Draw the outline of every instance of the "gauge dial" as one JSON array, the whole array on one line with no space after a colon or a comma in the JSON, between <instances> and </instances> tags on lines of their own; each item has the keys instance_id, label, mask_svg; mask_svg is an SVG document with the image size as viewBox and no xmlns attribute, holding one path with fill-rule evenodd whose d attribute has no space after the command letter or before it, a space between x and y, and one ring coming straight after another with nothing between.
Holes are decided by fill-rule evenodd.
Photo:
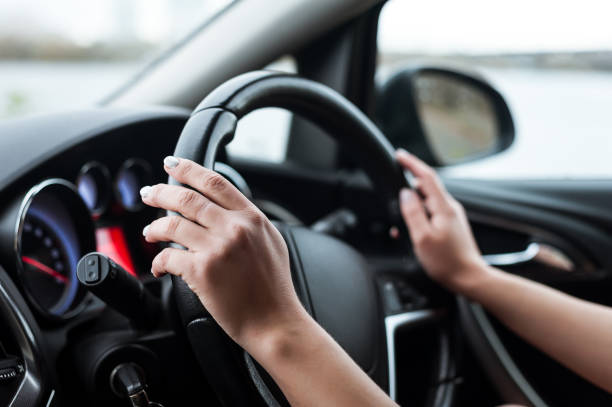
<instances>
[{"instance_id":1,"label":"gauge dial","mask_svg":"<svg viewBox=\"0 0 612 407\"><path fill-rule=\"evenodd\" d=\"M33 297L38 299L39 305L53 314L60 315L67 311L75 297L77 281L71 276L71 266L63 243L49 226L35 217L30 215L26 219L23 226L21 258L23 265L23 276Z\"/></svg>"},{"instance_id":2,"label":"gauge dial","mask_svg":"<svg viewBox=\"0 0 612 407\"><path fill-rule=\"evenodd\" d=\"M24 292L36 311L51 320L71 318L83 308L86 291L79 284L76 274L77 263L84 254L95 250L95 234L90 212L74 185L64 180L52 179L41 183L30 190L23 199L18 212L16 224L15 246L18 266L18 272Z\"/></svg>"},{"instance_id":3,"label":"gauge dial","mask_svg":"<svg viewBox=\"0 0 612 407\"><path fill-rule=\"evenodd\" d=\"M79 193L93 215L101 215L107 208L111 195L110 178L109 171L106 166L96 162L89 162L82 167L76 182Z\"/></svg>"},{"instance_id":4,"label":"gauge dial","mask_svg":"<svg viewBox=\"0 0 612 407\"><path fill-rule=\"evenodd\" d=\"M116 177L115 186L118 200L126 210L134 212L144 208L139 192L142 187L151 183L152 177L152 171L150 165L146 162L142 160L133 158L126 161L121 167Z\"/></svg>"}]
</instances>

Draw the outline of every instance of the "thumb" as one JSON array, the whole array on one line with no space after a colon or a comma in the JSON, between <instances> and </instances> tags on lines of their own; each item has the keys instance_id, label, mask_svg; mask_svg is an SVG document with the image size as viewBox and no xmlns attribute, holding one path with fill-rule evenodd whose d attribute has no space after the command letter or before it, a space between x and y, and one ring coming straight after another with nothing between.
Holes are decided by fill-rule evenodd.
<instances>
[{"instance_id":1,"label":"thumb","mask_svg":"<svg viewBox=\"0 0 612 407\"><path fill-rule=\"evenodd\" d=\"M408 228L413 243L422 240L423 236L429 232L430 226L429 221L424 206L416 192L407 188L403 188L400 192L400 207L403 218Z\"/></svg>"}]
</instances>

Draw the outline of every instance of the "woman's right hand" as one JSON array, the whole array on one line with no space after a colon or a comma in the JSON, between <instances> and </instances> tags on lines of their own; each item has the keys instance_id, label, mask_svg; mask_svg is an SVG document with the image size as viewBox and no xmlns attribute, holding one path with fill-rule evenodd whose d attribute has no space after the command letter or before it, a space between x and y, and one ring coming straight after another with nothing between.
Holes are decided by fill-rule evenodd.
<instances>
[{"instance_id":1,"label":"woman's right hand","mask_svg":"<svg viewBox=\"0 0 612 407\"><path fill-rule=\"evenodd\" d=\"M295 330L296 326L310 319L297 297L292 283L287 249L284 239L263 213L223 177L189 160L168 156L164 161L164 170L176 180L193 188L163 184L142 188L141 193L143 202L150 206L180 213L185 217L168 216L155 220L142 232L148 242L175 242L189 249L166 248L154 258L151 271L157 277L167 272L181 277L198 296L202 303L228 335L244 348L253 354L260 354L263 346Z\"/></svg>"},{"instance_id":2,"label":"woman's right hand","mask_svg":"<svg viewBox=\"0 0 612 407\"><path fill-rule=\"evenodd\" d=\"M418 192L405 188L400 193L400 205L402 214L408 228L416 255L430 277L455 292L466 294L471 286L488 274L489 270L480 253L472 233L463 207L448 193L434 170L415 156L403 150L398 150L395 157L401 165L415 176Z\"/></svg>"}]
</instances>

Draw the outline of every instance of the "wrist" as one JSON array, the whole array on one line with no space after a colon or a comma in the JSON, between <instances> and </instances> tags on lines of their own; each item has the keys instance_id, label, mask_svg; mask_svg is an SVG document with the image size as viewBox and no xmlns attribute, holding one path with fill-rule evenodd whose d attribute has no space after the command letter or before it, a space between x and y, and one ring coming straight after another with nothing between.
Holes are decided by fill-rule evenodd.
<instances>
[{"instance_id":1,"label":"wrist","mask_svg":"<svg viewBox=\"0 0 612 407\"><path fill-rule=\"evenodd\" d=\"M278 365L308 354L308 342L316 338L320 328L311 316L302 308L299 312L295 313L292 318L278 323L271 327L252 335L247 345L243 347L265 368ZM316 350L314 346L312 351Z\"/></svg>"},{"instance_id":2,"label":"wrist","mask_svg":"<svg viewBox=\"0 0 612 407\"><path fill-rule=\"evenodd\" d=\"M450 289L457 293L467 297L472 300L477 301L480 293L487 289L487 287L494 283L499 276L501 271L490 266L483 261L481 257L479 260L469 264L461 271L456 274L457 278L452 283Z\"/></svg>"}]
</instances>

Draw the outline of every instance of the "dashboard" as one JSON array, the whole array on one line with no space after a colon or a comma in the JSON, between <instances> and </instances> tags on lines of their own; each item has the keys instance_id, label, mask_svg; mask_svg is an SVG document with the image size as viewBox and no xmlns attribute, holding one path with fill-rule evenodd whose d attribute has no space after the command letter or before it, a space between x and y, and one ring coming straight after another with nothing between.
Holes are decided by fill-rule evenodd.
<instances>
[{"instance_id":1,"label":"dashboard","mask_svg":"<svg viewBox=\"0 0 612 407\"><path fill-rule=\"evenodd\" d=\"M182 329L176 326L179 316L172 298L169 276L154 280L150 274L151 262L162 246L148 244L142 237L143 228L164 213L141 203L139 190L143 186L167 181L162 159L172 153L190 112L173 108L129 109L103 108L0 123L0 159L5 170L0 177L0 405L20 406L43 405L79 405L96 395L91 405L113 405L118 399L108 382L119 361L132 360L147 372L153 400L172 400L178 405L189 404L194 388L214 399L204 380ZM310 224L317 232L350 236L346 240L367 255L369 263L384 272L398 267L416 269L403 254L381 262L377 256L391 252L404 253L400 242L392 239L372 208L379 202L361 173L322 174L289 165L281 167L231 158L232 167L218 162L214 168L231 181L271 219L293 225ZM121 266L161 302L164 310L153 332L140 332L127 318L84 289L77 279L77 264L82 256L93 251L106 254ZM12 395L29 382L32 388L19 400ZM353 213L361 214L358 222Z\"/></svg>"},{"instance_id":2,"label":"dashboard","mask_svg":"<svg viewBox=\"0 0 612 407\"><path fill-rule=\"evenodd\" d=\"M62 149L57 156L49 157L34 170L25 174L18 184L29 187L27 191L18 189L2 216L3 224L2 246L7 246L3 251L2 264L16 279L26 298L43 324L50 324L73 318L85 309L89 298L76 277L76 266L81 256L92 251L97 251L108 255L135 277L149 278L150 262L159 249L145 242L141 232L143 227L159 215L157 210L143 206L139 193L141 187L166 180L161 166L163 158L172 152L186 116L174 112L172 119L155 114L155 119L145 120L142 111L133 118L135 123L121 124L115 129L111 120L108 131L98 129L96 134L81 140L72 138L73 146L60 145ZM41 140L38 134L32 143L47 144L46 155L59 140ZM60 133L47 127L43 133L61 139ZM96 125L90 119L84 125ZM68 117L73 121L78 121L78 117ZM88 132L80 131L81 137Z\"/></svg>"},{"instance_id":3,"label":"dashboard","mask_svg":"<svg viewBox=\"0 0 612 407\"><path fill-rule=\"evenodd\" d=\"M52 405L56 389L61 384L54 373L73 329L103 311L99 300L85 290L76 277L77 262L85 254L94 250L106 254L145 284L151 283L150 262L161 248L146 242L142 236L142 228L160 215L158 210L144 206L140 199L139 191L142 186L166 181L162 163L164 157L172 152L189 112L172 108L159 108L139 110L106 109L42 116L36 120L16 120L0 123L0 159L7 170L0 174L0 275L16 288L12 298L22 297L32 315L27 328L37 331L29 337L34 346L44 349L36 362L51 371L51 381L37 384L43 389L39 394L44 405ZM30 405L32 398L21 404L11 391L25 384L28 372L34 370L33 364L26 365L26 351L23 341L0 328L0 405ZM3 310L0 325L8 324L9 311Z\"/></svg>"}]
</instances>

